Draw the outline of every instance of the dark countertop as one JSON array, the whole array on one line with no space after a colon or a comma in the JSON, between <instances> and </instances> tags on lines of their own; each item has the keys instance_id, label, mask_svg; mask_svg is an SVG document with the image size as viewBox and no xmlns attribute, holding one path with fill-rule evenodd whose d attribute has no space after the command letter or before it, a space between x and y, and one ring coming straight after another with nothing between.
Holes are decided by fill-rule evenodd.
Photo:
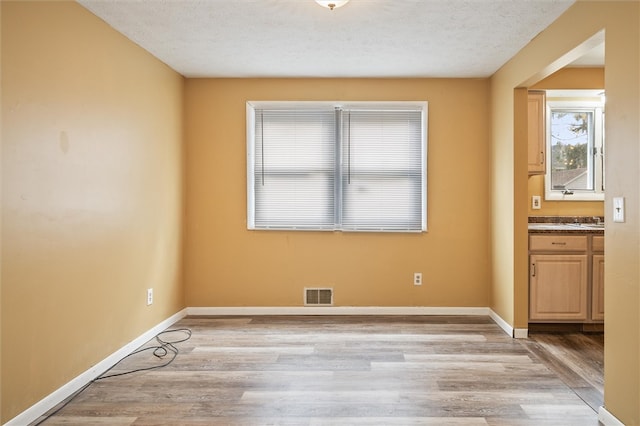
<instances>
[{"instance_id":1,"label":"dark countertop","mask_svg":"<svg viewBox=\"0 0 640 426\"><path fill-rule=\"evenodd\" d=\"M604 226L600 225L584 223L529 223L528 226L529 234L567 234L600 235L604 235Z\"/></svg>"}]
</instances>

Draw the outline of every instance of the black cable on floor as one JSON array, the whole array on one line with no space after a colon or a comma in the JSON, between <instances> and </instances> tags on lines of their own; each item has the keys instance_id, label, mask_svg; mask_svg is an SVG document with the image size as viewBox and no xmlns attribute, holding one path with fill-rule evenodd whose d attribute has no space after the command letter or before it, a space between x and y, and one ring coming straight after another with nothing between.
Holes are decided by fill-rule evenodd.
<instances>
[{"instance_id":1,"label":"black cable on floor","mask_svg":"<svg viewBox=\"0 0 640 426\"><path fill-rule=\"evenodd\" d=\"M162 368L167 366L173 362L179 353L179 349L174 345L191 339L192 331L187 328L174 329L166 330L157 334L155 338L158 343L158 345L141 348L125 356L108 369L66 399L63 404L52 412L45 415L32 424L32 426L37 426L56 414L64 408L91 385L97 381L120 376L131 374L138 372L152 370ZM150 351L154 356L161 359L168 355L172 355L166 362L148 367L144 367L112 374L107 374L122 362L127 359L135 355ZM170 333L185 333L186 337L175 340L166 340L160 337Z\"/></svg>"},{"instance_id":2,"label":"black cable on floor","mask_svg":"<svg viewBox=\"0 0 640 426\"><path fill-rule=\"evenodd\" d=\"M184 328L179 329L165 330L154 337L159 342L158 346L145 347L135 351L127 355L99 376L92 381L95 381L135 373L137 372L151 370L165 367L172 363L180 351L173 345L189 340L192 333L190 329ZM148 351L152 351L153 355L158 358L163 358L169 354L173 356L165 363L148 367L145 367L123 372L106 375L110 371L123 361L130 357ZM176 332L183 332L187 334L187 337L178 340L170 341L166 341L161 338L162 335Z\"/></svg>"}]
</instances>

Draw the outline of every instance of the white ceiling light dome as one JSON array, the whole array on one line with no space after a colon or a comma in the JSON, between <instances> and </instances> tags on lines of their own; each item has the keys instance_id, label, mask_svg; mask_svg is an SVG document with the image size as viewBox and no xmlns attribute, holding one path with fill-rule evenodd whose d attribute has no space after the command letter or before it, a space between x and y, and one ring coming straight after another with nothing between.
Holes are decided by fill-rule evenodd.
<instances>
[{"instance_id":1,"label":"white ceiling light dome","mask_svg":"<svg viewBox=\"0 0 640 426\"><path fill-rule=\"evenodd\" d=\"M326 8L328 8L332 10L335 8L337 8L341 7L346 4L350 0L315 0L317 3Z\"/></svg>"}]
</instances>

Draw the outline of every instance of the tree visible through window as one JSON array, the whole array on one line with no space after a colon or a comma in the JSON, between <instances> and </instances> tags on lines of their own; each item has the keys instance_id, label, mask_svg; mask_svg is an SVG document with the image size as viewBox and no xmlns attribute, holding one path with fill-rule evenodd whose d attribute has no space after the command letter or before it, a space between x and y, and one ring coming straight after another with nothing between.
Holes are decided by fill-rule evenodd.
<instances>
[{"instance_id":1,"label":"tree visible through window","mask_svg":"<svg viewBox=\"0 0 640 426\"><path fill-rule=\"evenodd\" d=\"M548 130L547 135L547 172L545 180L545 198L552 200L596 200L603 199L604 183L604 105L598 92L592 91L581 91L577 93L570 91L547 91Z\"/></svg>"},{"instance_id":2,"label":"tree visible through window","mask_svg":"<svg viewBox=\"0 0 640 426\"><path fill-rule=\"evenodd\" d=\"M594 183L589 172L591 159L589 154L593 149L593 112L552 110L551 117L551 155L552 161L551 170L552 188L558 190L593 190Z\"/></svg>"}]
</instances>

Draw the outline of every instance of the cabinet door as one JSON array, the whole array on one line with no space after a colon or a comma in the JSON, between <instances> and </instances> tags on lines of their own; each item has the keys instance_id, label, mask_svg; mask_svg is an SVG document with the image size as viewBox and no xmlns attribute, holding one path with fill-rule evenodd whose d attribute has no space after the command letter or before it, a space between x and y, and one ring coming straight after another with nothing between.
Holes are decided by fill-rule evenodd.
<instances>
[{"instance_id":1,"label":"cabinet door","mask_svg":"<svg viewBox=\"0 0 640 426\"><path fill-rule=\"evenodd\" d=\"M546 170L545 158L546 156L546 126L545 119L546 113L545 96L545 92L529 92L528 99L528 171L530 175L539 174L545 174Z\"/></svg>"},{"instance_id":2,"label":"cabinet door","mask_svg":"<svg viewBox=\"0 0 640 426\"><path fill-rule=\"evenodd\" d=\"M530 320L572 320L581 321L587 319L588 255L530 255Z\"/></svg>"},{"instance_id":3,"label":"cabinet door","mask_svg":"<svg viewBox=\"0 0 640 426\"><path fill-rule=\"evenodd\" d=\"M593 271L592 278L593 276L592 289L592 311L591 315L593 320L604 320L604 255L593 255L592 259L593 265L592 264Z\"/></svg>"}]
</instances>

